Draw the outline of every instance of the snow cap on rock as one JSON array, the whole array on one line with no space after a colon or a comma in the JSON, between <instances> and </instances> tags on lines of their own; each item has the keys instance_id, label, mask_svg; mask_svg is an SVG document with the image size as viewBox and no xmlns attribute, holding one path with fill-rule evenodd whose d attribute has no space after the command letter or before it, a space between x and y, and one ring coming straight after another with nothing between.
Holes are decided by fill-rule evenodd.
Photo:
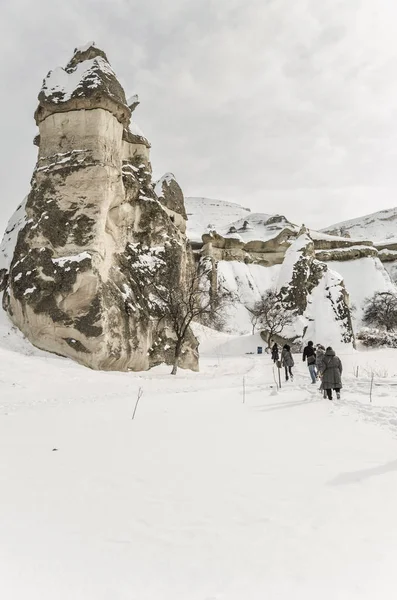
<instances>
[{"instance_id":1,"label":"snow cap on rock","mask_svg":"<svg viewBox=\"0 0 397 600\"><path fill-rule=\"evenodd\" d=\"M130 119L131 111L127 104L125 93L108 61L106 54L92 42L85 46L75 49L73 56L65 68L58 67L48 73L44 80L38 97L39 105L35 113L36 124L38 124L51 114L70 110L104 108L112 112L123 125L128 126Z\"/></svg>"}]
</instances>

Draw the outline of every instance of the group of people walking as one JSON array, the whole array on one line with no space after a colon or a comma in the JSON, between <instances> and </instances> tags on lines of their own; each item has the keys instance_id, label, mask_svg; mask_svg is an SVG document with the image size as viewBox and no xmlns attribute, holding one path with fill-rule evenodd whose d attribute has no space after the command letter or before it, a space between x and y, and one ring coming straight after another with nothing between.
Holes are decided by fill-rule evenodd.
<instances>
[{"instance_id":1,"label":"group of people walking","mask_svg":"<svg viewBox=\"0 0 397 600\"><path fill-rule=\"evenodd\" d=\"M304 349L302 358L307 364L312 384L316 384L319 379L321 382L319 390L323 392L324 398L333 399L332 392L335 391L337 399L339 399L342 386L342 364L340 359L330 345L326 348L321 344L317 344L315 348L313 342L309 341ZM274 343L272 347L272 359L285 369L285 375L286 381L293 380L293 374L292 369L294 362L290 346L285 343L282 349L280 358L278 343Z\"/></svg>"}]
</instances>

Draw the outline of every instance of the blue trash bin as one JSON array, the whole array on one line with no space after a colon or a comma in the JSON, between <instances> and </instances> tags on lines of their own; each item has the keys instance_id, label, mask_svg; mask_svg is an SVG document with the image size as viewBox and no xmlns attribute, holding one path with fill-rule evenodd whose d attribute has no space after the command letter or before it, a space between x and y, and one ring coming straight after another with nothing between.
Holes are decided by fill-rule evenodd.
<instances>
[{"instance_id":1,"label":"blue trash bin","mask_svg":"<svg viewBox=\"0 0 397 600\"><path fill-rule=\"evenodd\" d=\"M257 349L257 354L262 354L262 352L263 348L260 346L258 346Z\"/></svg>"}]
</instances>

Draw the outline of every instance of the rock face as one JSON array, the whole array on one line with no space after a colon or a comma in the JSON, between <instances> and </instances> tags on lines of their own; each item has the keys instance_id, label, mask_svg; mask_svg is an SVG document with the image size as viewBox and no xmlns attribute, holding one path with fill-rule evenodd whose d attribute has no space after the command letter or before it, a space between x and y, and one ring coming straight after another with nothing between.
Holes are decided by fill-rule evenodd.
<instances>
[{"instance_id":1,"label":"rock face","mask_svg":"<svg viewBox=\"0 0 397 600\"><path fill-rule=\"evenodd\" d=\"M359 245L355 245L350 247L343 247L332 249L320 250L316 250L316 255L317 259L325 262L336 261L342 261L355 260L368 257L378 257L379 255L378 250L373 246ZM390 260L394 260L391 257Z\"/></svg>"},{"instance_id":2,"label":"rock face","mask_svg":"<svg viewBox=\"0 0 397 600\"><path fill-rule=\"evenodd\" d=\"M1 271L4 291L3 306L16 326L38 347L76 360L94 369L127 370L142 370L164 361L171 362L173 334L166 322L157 323L148 285L148 266L153 269L167 256L180 266L180 284L184 286L184 272L192 254L184 233L186 226L182 191L172 209L179 219L172 219L166 203L160 203L152 182L149 154L150 144L131 119L131 111L138 103L136 97L129 103L103 51L90 44L76 51L66 67L52 70L44 80L35 116L40 132L35 141L39 146L38 158L25 208L20 208L11 234L6 232L2 247L3 258L7 252L12 262ZM181 366L198 369L197 341L191 334L182 354ZM180 193L174 180L170 186L172 193ZM11 238L19 227L15 248Z\"/></svg>"},{"instance_id":3,"label":"rock face","mask_svg":"<svg viewBox=\"0 0 397 600\"><path fill-rule=\"evenodd\" d=\"M271 266L282 263L284 259L285 253L295 235L291 229L285 228L274 236L266 240L251 240L246 243L238 231L233 231L223 236L214 231L208 233L204 233L202 237L203 242L202 251L203 255L208 256L217 261L232 261L236 260L248 264L252 263L264 266Z\"/></svg>"},{"instance_id":4,"label":"rock face","mask_svg":"<svg viewBox=\"0 0 397 600\"><path fill-rule=\"evenodd\" d=\"M157 196L170 218L184 234L186 231L186 225L187 217L185 209L183 193L173 174L167 173L156 183L155 190Z\"/></svg>"},{"instance_id":5,"label":"rock face","mask_svg":"<svg viewBox=\"0 0 397 600\"><path fill-rule=\"evenodd\" d=\"M341 276L315 257L314 242L308 234L303 232L287 251L279 276L277 288L285 307L299 315L296 332L303 339L312 339L329 344L349 343L354 341L354 337L349 306L349 298Z\"/></svg>"}]
</instances>

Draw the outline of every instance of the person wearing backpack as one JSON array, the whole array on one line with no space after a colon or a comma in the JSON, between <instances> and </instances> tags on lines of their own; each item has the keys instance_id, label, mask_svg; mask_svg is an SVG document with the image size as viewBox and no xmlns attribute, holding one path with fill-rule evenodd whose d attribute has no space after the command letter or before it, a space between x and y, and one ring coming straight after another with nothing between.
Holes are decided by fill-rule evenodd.
<instances>
[{"instance_id":1,"label":"person wearing backpack","mask_svg":"<svg viewBox=\"0 0 397 600\"><path fill-rule=\"evenodd\" d=\"M283 367L284 365L285 371L286 381L288 381L290 376L292 382L293 381L293 377L292 368L294 365L294 361L291 352L290 346L287 344L285 344L282 351L281 356L281 362Z\"/></svg>"},{"instance_id":2,"label":"person wearing backpack","mask_svg":"<svg viewBox=\"0 0 397 600\"><path fill-rule=\"evenodd\" d=\"M308 341L308 343L303 352L303 361L304 363L307 359L307 363L312 382L312 384L315 384L317 380L316 359L316 353L312 341Z\"/></svg>"},{"instance_id":3,"label":"person wearing backpack","mask_svg":"<svg viewBox=\"0 0 397 600\"><path fill-rule=\"evenodd\" d=\"M341 378L342 372L342 364L340 360L336 355L332 347L327 347L321 369L322 381L323 388L326 392L329 400L332 400L332 389L336 392L337 399L340 399L340 391L342 387L342 382Z\"/></svg>"}]
</instances>

